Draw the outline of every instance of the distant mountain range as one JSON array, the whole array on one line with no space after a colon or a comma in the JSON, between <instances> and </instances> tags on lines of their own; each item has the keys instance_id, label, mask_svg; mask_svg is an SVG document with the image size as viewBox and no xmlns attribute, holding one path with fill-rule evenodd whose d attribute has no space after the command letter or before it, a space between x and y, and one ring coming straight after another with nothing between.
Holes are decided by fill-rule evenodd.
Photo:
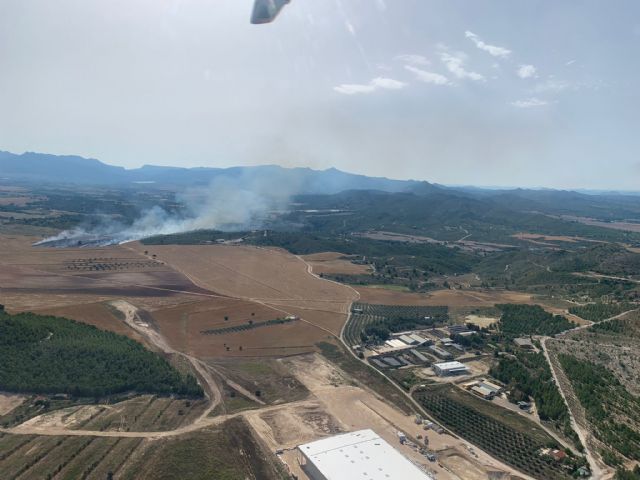
<instances>
[{"instance_id":1,"label":"distant mountain range","mask_svg":"<svg viewBox=\"0 0 640 480\"><path fill-rule=\"evenodd\" d=\"M464 210L468 209L469 202L475 203L475 207L487 209L490 205L521 212L542 213L549 215L572 215L598 218L603 220L640 219L640 196L608 192L599 194L547 189L485 189L474 187L448 187L423 181L399 180L346 173L333 168L325 170L315 170L308 168L286 168L274 165L224 168L188 168L153 166L148 165L135 169L112 166L95 159L88 159L77 156L60 156L28 152L21 155L0 151L0 180L36 183L41 185L54 184L71 184L87 186L137 186L145 185L179 189L189 186L207 185L222 178L250 186L268 177L268 186L281 186L294 194L319 195L333 195L342 192L366 190L427 196L436 203L449 204L453 200Z\"/></svg>"},{"instance_id":2,"label":"distant mountain range","mask_svg":"<svg viewBox=\"0 0 640 480\"><path fill-rule=\"evenodd\" d=\"M0 178L17 181L60 184L99 185L155 184L162 186L181 186L206 185L220 177L250 181L254 179L273 177L284 185L294 185L299 192L318 194L330 194L348 190L377 190L390 192L427 191L433 188L428 182L394 180L347 173L333 168L325 170L313 170L309 168L285 168L275 165L225 168L183 168L146 165L136 169L126 169L122 167L112 166L95 159L88 159L77 156L60 156L28 152L20 155L0 151Z\"/></svg>"}]
</instances>

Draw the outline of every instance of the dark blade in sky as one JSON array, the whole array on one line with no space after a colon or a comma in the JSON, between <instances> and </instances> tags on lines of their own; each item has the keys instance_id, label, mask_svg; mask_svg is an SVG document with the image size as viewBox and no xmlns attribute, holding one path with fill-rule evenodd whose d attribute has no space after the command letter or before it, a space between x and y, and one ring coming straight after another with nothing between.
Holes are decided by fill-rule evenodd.
<instances>
[{"instance_id":1,"label":"dark blade in sky","mask_svg":"<svg viewBox=\"0 0 640 480\"><path fill-rule=\"evenodd\" d=\"M290 0L255 0L253 11L251 18L251 23L256 24L263 24L272 22L286 4L290 3Z\"/></svg>"}]
</instances>

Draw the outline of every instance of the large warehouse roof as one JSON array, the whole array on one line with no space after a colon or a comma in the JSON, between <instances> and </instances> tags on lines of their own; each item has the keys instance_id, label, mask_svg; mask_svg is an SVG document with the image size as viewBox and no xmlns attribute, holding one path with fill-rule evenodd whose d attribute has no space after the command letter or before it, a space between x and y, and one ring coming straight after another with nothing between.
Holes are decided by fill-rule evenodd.
<instances>
[{"instance_id":1,"label":"large warehouse roof","mask_svg":"<svg viewBox=\"0 0 640 480\"><path fill-rule=\"evenodd\" d=\"M368 429L334 436L310 443L302 445L298 447L309 462L313 464L326 480L352 480L356 479L379 480L431 480L431 477L422 471L388 443L371 430Z\"/></svg>"}]
</instances>

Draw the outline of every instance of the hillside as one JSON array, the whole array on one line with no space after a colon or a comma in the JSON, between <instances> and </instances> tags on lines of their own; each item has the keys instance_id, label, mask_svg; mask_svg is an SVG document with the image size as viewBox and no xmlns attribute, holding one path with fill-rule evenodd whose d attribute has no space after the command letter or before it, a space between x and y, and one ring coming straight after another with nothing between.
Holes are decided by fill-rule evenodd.
<instances>
[{"instance_id":1,"label":"hillside","mask_svg":"<svg viewBox=\"0 0 640 480\"><path fill-rule=\"evenodd\" d=\"M13 315L0 311L0 390L24 393L64 393L79 396L99 396L127 392L191 395L202 396L202 390L191 376L183 376L164 359L146 349L140 344L123 336L100 330L92 326L62 318L25 313Z\"/></svg>"}]
</instances>

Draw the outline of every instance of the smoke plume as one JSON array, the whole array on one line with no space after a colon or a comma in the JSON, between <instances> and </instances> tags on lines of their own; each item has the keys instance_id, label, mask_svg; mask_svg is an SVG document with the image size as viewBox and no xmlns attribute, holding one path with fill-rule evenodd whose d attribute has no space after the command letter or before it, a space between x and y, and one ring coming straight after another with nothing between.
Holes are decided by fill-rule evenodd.
<instances>
[{"instance_id":1,"label":"smoke plume","mask_svg":"<svg viewBox=\"0 0 640 480\"><path fill-rule=\"evenodd\" d=\"M101 220L97 226L87 227L79 226L43 240L35 245L46 246L93 246L123 243L153 236L171 234L204 229L214 229L226 231L237 231L261 228L270 218L289 209L290 197L300 190L300 182L293 177L264 170L257 172L243 172L237 176L227 175L215 178L208 187L190 188L176 196L184 208L181 214L172 214L159 206L155 206L143 212L141 216L130 224L109 220Z\"/></svg>"}]
</instances>

